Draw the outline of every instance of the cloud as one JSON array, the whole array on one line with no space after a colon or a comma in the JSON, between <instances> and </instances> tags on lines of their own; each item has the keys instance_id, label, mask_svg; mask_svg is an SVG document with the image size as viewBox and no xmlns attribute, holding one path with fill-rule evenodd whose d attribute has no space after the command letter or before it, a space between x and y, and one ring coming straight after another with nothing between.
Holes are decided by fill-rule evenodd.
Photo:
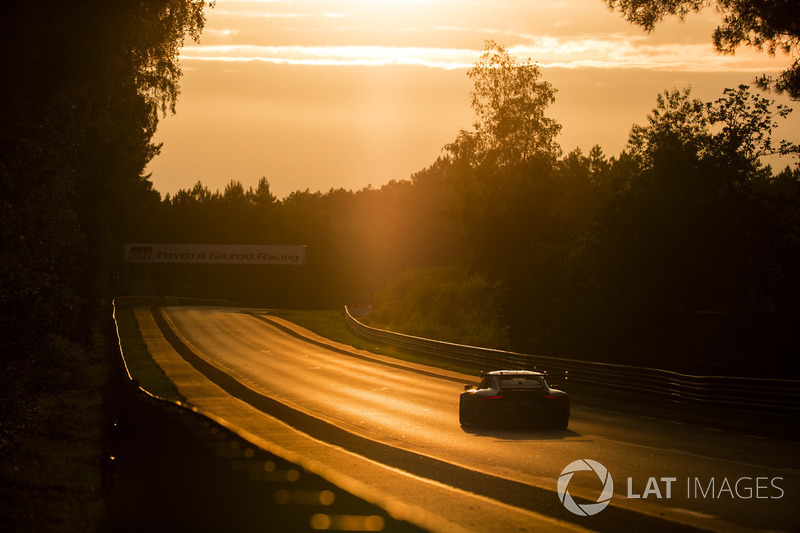
<instances>
[{"instance_id":1,"label":"cloud","mask_svg":"<svg viewBox=\"0 0 800 533\"><path fill-rule=\"evenodd\" d=\"M246 19L260 18L269 19L283 19L306 18L316 17L329 18L343 18L347 14L334 12L314 13L298 13L294 12L280 13L256 11L240 10L230 11L232 10L217 10L213 13L216 15Z\"/></svg>"},{"instance_id":2,"label":"cloud","mask_svg":"<svg viewBox=\"0 0 800 533\"><path fill-rule=\"evenodd\" d=\"M472 50L447 49L416 47L350 46L286 46L218 45L216 46L203 46L185 47L181 54L181 60L236 62L249 62L258 61L278 64L360 66L399 65L414 65L446 69L467 68L477 59L479 52Z\"/></svg>"},{"instance_id":3,"label":"cloud","mask_svg":"<svg viewBox=\"0 0 800 533\"><path fill-rule=\"evenodd\" d=\"M214 0L216 5L237 4L271 4L292 3L291 1L283 0Z\"/></svg>"},{"instance_id":4,"label":"cloud","mask_svg":"<svg viewBox=\"0 0 800 533\"><path fill-rule=\"evenodd\" d=\"M456 10L457 3L452 0L218 0L205 33L212 39L209 45L188 46L182 50L181 57L191 69L191 62L218 63L257 62L286 65L353 66L413 65L448 70L469 68L481 54L484 39L493 39L507 46L511 54L523 60L529 58L543 67L607 69L641 69L690 72L772 72L785 68L781 59L748 50L738 50L735 56L719 55L709 40L708 20L695 18L702 28L683 26L662 28L656 36L634 29L594 0L568 0L544 6L500 0L496 10L480 0L473 2L473 13L467 8Z\"/></svg>"},{"instance_id":5,"label":"cloud","mask_svg":"<svg viewBox=\"0 0 800 533\"><path fill-rule=\"evenodd\" d=\"M238 35L241 31L238 29L205 29L202 35L208 35L219 38L226 38Z\"/></svg>"},{"instance_id":6,"label":"cloud","mask_svg":"<svg viewBox=\"0 0 800 533\"><path fill-rule=\"evenodd\" d=\"M647 44L647 37L619 35L565 37L526 35L523 41L509 47L509 52L523 61L528 58L543 67L611 69L647 69L668 71L720 72L773 70L777 68L774 59L764 54L742 52L734 56L717 54L709 44L679 43ZM236 45L188 46L182 50L181 59L185 61L257 62L292 65L350 66L412 65L445 69L469 68L481 54L482 50L476 49L413 46L385 46L363 45L339 46L265 46L240 44Z\"/></svg>"}]
</instances>

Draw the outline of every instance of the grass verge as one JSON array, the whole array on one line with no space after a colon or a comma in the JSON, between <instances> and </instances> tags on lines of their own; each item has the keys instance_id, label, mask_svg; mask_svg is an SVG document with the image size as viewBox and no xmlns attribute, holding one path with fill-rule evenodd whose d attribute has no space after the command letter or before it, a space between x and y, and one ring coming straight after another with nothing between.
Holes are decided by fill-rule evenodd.
<instances>
[{"instance_id":1,"label":"grass verge","mask_svg":"<svg viewBox=\"0 0 800 533\"><path fill-rule=\"evenodd\" d=\"M126 364L131 375L138 382L140 387L151 394L161 398L173 401L185 401L173 383L154 360L148 351L140 331L133 306L121 305L115 309L115 315L120 341Z\"/></svg>"},{"instance_id":2,"label":"grass verge","mask_svg":"<svg viewBox=\"0 0 800 533\"><path fill-rule=\"evenodd\" d=\"M7 532L45 531L50 532L78 532L95 531L105 511L105 504L101 488L105 413L104 394L113 366L105 355L105 339L99 326L94 333L91 346L81 347L62 341L53 344L47 360L39 360L32 354L18 367L4 367L2 401L4 411L0 420L0 531ZM57 359L69 361L64 368L58 367ZM55 371L65 377L53 376Z\"/></svg>"},{"instance_id":3,"label":"grass verge","mask_svg":"<svg viewBox=\"0 0 800 533\"><path fill-rule=\"evenodd\" d=\"M367 340L355 335L347 326L341 310L336 311L326 310L274 310L269 313L286 319L328 339L360 349L414 363L426 365L477 376L480 371L478 367L438 359L421 354Z\"/></svg>"}]
</instances>

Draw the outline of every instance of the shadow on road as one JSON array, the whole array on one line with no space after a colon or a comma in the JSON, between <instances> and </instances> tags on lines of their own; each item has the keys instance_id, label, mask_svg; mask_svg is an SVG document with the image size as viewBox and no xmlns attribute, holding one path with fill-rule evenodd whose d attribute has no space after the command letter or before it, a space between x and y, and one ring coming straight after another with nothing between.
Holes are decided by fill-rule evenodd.
<instances>
[{"instance_id":1,"label":"shadow on road","mask_svg":"<svg viewBox=\"0 0 800 533\"><path fill-rule=\"evenodd\" d=\"M583 436L581 434L568 429L564 430L548 428L522 427L517 428L511 427L466 427L462 426L462 430L466 433L471 435L487 437L492 437L500 440L513 441L550 441L570 439Z\"/></svg>"}]
</instances>

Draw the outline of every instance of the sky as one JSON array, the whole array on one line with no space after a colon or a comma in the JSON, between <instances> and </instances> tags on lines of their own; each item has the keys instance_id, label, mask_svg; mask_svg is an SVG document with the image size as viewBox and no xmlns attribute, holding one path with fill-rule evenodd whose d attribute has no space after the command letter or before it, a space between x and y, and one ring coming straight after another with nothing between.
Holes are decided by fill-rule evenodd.
<instances>
[{"instance_id":1,"label":"sky","mask_svg":"<svg viewBox=\"0 0 800 533\"><path fill-rule=\"evenodd\" d=\"M711 8L684 21L667 20L649 34L625 21L620 14L609 11L602 0L324 0L219 0L207 11L207 24L198 44L188 39L180 55L183 76L176 114L163 118L153 142L163 143L161 154L148 165L155 188L163 194L190 188L199 181L213 191L222 190L232 179L254 188L261 177L267 177L274 195L282 199L294 191L377 188L391 180L402 180L431 165L462 129L471 129L474 119L469 96L472 85L466 72L483 52L485 40L495 40L521 61L532 60L558 92L547 114L563 125L559 141L565 154L578 147L586 154L596 144L610 157L623 150L632 124L644 124L661 91L691 87L693 96L709 102L721 97L723 89L750 82L761 73L776 74L789 66L789 57L740 48L734 56L715 53L710 35L722 19ZM778 130L776 136L800 143L800 112L798 108ZM787 98L771 95L779 103L790 103ZM781 169L787 161L773 163Z\"/></svg>"}]
</instances>

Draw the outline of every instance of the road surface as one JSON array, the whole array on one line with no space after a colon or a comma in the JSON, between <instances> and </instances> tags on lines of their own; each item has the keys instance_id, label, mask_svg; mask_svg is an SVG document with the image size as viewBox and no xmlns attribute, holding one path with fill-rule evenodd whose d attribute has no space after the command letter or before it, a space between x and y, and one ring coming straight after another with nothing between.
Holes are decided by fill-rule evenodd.
<instances>
[{"instance_id":1,"label":"road surface","mask_svg":"<svg viewBox=\"0 0 800 533\"><path fill-rule=\"evenodd\" d=\"M270 413L312 437L426 484L441 507L449 507L448 499L479 497L482 503L476 512L486 513L489 506L502 517L518 514L517 523L503 525L516 530L585 528L590 530L639 529L670 531L693 527L719 531L800 530L800 517L796 505L800 498L800 444L783 440L762 438L649 416L613 412L592 405L588 399L573 397L571 422L567 430L468 430L458 424L458 396L475 377L400 362L354 350L333 350L303 340L272 324L264 310L218 307L169 307L161 309L163 325L176 334L182 347L261 397L277 401L295 416L279 409ZM613 496L608 507L593 516L577 516L565 509L556 491L558 479L568 464L588 458L604 466L613 479ZM595 472L579 471L569 480L568 491L578 505L596 503L605 485ZM454 517L443 510L444 524L461 522L466 530L485 530L486 524L470 516ZM431 502L426 510L436 515L436 502ZM271 411L266 403L260 410Z\"/></svg>"}]
</instances>

